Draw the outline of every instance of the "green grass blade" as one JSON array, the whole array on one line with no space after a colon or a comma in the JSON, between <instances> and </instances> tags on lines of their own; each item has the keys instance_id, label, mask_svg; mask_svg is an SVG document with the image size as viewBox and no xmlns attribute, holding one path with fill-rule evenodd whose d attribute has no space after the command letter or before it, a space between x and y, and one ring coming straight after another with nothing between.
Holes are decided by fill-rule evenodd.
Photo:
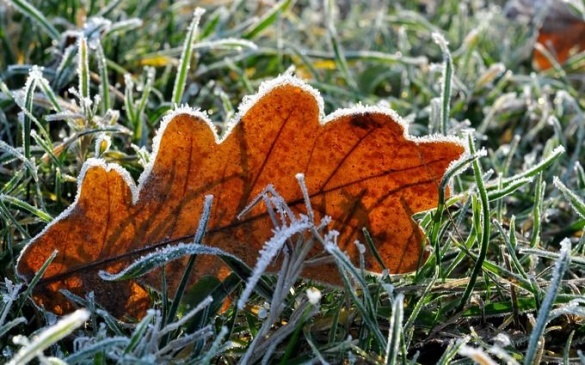
<instances>
[{"instance_id":1,"label":"green grass blade","mask_svg":"<svg viewBox=\"0 0 585 365\"><path fill-rule=\"evenodd\" d=\"M382 349L387 347L386 341L376 321L376 315L373 309L373 303L370 302L369 292L365 280L360 271L356 268L354 266L345 254L333 243L326 243L325 248L335 259L336 262L340 269L343 281L351 296L354 304L362 316L362 318L366 324L367 328L373 335L378 344ZM358 297L354 290L351 290L352 286L348 273L362 289L364 296L363 300Z\"/></svg>"},{"instance_id":2,"label":"green grass blade","mask_svg":"<svg viewBox=\"0 0 585 365\"><path fill-rule=\"evenodd\" d=\"M578 188L581 189L585 189L585 170L579 161L578 160L575 164L575 173L577 177L578 184Z\"/></svg>"},{"instance_id":3,"label":"green grass blade","mask_svg":"<svg viewBox=\"0 0 585 365\"><path fill-rule=\"evenodd\" d=\"M60 62L55 72L56 74L52 82L53 87L56 91L62 88L69 82L74 78L76 65L76 52L77 47L75 45L71 45L65 49Z\"/></svg>"},{"instance_id":4,"label":"green grass blade","mask_svg":"<svg viewBox=\"0 0 585 365\"><path fill-rule=\"evenodd\" d=\"M0 338L2 338L10 331L14 328L22 324L27 322L27 319L24 317L19 317L6 323L0 323Z\"/></svg>"},{"instance_id":5,"label":"green grass blade","mask_svg":"<svg viewBox=\"0 0 585 365\"><path fill-rule=\"evenodd\" d=\"M287 10L294 2L293 0L283 0L278 3L271 6L269 11L265 14L255 23L243 34L243 38L248 39L252 39L256 37L263 31L271 26L277 20L281 13Z\"/></svg>"},{"instance_id":6,"label":"green grass blade","mask_svg":"<svg viewBox=\"0 0 585 365\"><path fill-rule=\"evenodd\" d=\"M424 289L421 293L419 298L412 309L411 313L403 327L404 333L410 333L421 311L426 303L428 296L432 289L438 277L438 269L436 269L433 275Z\"/></svg>"},{"instance_id":7,"label":"green grass blade","mask_svg":"<svg viewBox=\"0 0 585 365\"><path fill-rule=\"evenodd\" d=\"M512 260L511 262L516 270L524 277L524 279L528 280L528 276L516 254L515 226L515 218L513 215L510 221L510 225L509 234L506 234L503 227L497 220L493 220L493 223L500 233L505 243L506 248L509 255Z\"/></svg>"},{"instance_id":8,"label":"green grass blade","mask_svg":"<svg viewBox=\"0 0 585 365\"><path fill-rule=\"evenodd\" d=\"M201 255L205 254L217 256L228 256L234 258L236 257L215 247L177 242L170 246L139 258L123 270L114 274L104 271L100 271L99 275L103 280L110 281L116 281L134 279L138 278L157 268L166 264L171 261L190 255Z\"/></svg>"},{"instance_id":9,"label":"green grass blade","mask_svg":"<svg viewBox=\"0 0 585 365\"><path fill-rule=\"evenodd\" d=\"M124 103L126 114L131 126L135 126L138 122L137 119L138 117L136 111L136 107L134 101L134 97L133 93L134 89L134 80L132 79L132 75L128 74L124 74L125 85L124 94Z\"/></svg>"},{"instance_id":10,"label":"green grass blade","mask_svg":"<svg viewBox=\"0 0 585 365\"><path fill-rule=\"evenodd\" d=\"M209 364L213 363L213 359L219 356L225 352L229 348L231 344L229 342L227 343L224 342L227 335L228 335L228 330L226 326L222 326L219 332L216 336L211 345L201 356L200 358L196 359L196 364Z\"/></svg>"},{"instance_id":11,"label":"green grass blade","mask_svg":"<svg viewBox=\"0 0 585 365\"><path fill-rule=\"evenodd\" d=\"M573 208L581 218L585 218L585 203L580 197L561 182L559 178L555 176L553 180L554 185L560 190Z\"/></svg>"},{"instance_id":12,"label":"green grass blade","mask_svg":"<svg viewBox=\"0 0 585 365\"><path fill-rule=\"evenodd\" d=\"M151 325L153 318L155 318L155 311L149 311L145 316L136 326L130 338L130 341L125 349L125 353L130 353L136 349L143 337L146 332Z\"/></svg>"},{"instance_id":13,"label":"green grass blade","mask_svg":"<svg viewBox=\"0 0 585 365\"><path fill-rule=\"evenodd\" d=\"M494 201L499 200L510 195L515 192L519 189L532 182L534 178L530 177L525 178L520 178L509 183L506 187L496 190L490 190L488 193L488 199L490 202Z\"/></svg>"},{"instance_id":14,"label":"green grass blade","mask_svg":"<svg viewBox=\"0 0 585 365\"><path fill-rule=\"evenodd\" d=\"M62 108L54 91L49 84L48 80L43 77L41 70L38 70L37 77L38 86L39 86L43 93L49 100L54 110L58 112L63 112L63 108ZM33 69L36 67L34 65Z\"/></svg>"},{"instance_id":15,"label":"green grass blade","mask_svg":"<svg viewBox=\"0 0 585 365\"><path fill-rule=\"evenodd\" d=\"M354 90L358 89L357 83L351 72L350 72L348 64L342 48L340 38L337 33L335 25L335 18L333 9L334 5L334 0L326 0L325 6L326 8L326 19L329 38L335 58L336 63L339 67L348 85Z\"/></svg>"},{"instance_id":16,"label":"green grass blade","mask_svg":"<svg viewBox=\"0 0 585 365\"><path fill-rule=\"evenodd\" d=\"M184 42L181 56L173 90L171 101L174 105L179 105L181 102L187 80L187 76L190 66L193 48L199 25L199 23L204 12L202 8L197 8L194 13L192 21L188 29L187 37Z\"/></svg>"},{"instance_id":17,"label":"green grass blade","mask_svg":"<svg viewBox=\"0 0 585 365\"><path fill-rule=\"evenodd\" d=\"M526 353L524 360L524 365L530 365L534 364L536 359L539 345L546 326L549 321L549 315L561 285L562 278L568 267L571 257L570 255L571 247L570 239L566 239L561 242L561 247L559 259L556 261L553 273L553 277L548 285L548 290L539 310L535 325L530 336Z\"/></svg>"},{"instance_id":18,"label":"green grass blade","mask_svg":"<svg viewBox=\"0 0 585 365\"><path fill-rule=\"evenodd\" d=\"M448 125L450 114L451 88L453 73L453 60L448 47L448 44L444 37L439 33L433 33L433 39L439 46L442 52L444 61L441 94L441 107L440 111L441 129L440 134L446 135L448 131Z\"/></svg>"},{"instance_id":19,"label":"green grass blade","mask_svg":"<svg viewBox=\"0 0 585 365\"><path fill-rule=\"evenodd\" d=\"M36 208L24 201L9 195L0 194L0 201L4 202L21 209L21 210L26 211L32 214L44 222L50 222L53 218L53 217L40 209Z\"/></svg>"},{"instance_id":20,"label":"green grass blade","mask_svg":"<svg viewBox=\"0 0 585 365\"><path fill-rule=\"evenodd\" d=\"M134 140L140 142L140 145L146 145L147 132L145 130L144 126L145 122L144 121L145 117L144 114L148 99L152 90L155 77L155 69L149 66L146 70L146 80L143 88L142 89L142 95L137 107L134 113L136 118L134 126Z\"/></svg>"},{"instance_id":21,"label":"green grass blade","mask_svg":"<svg viewBox=\"0 0 585 365\"><path fill-rule=\"evenodd\" d=\"M561 156L565 153L565 149L561 146L558 146L550 152L551 153L542 160L542 161L530 168L516 175L502 180L502 185L505 186L508 184L513 182L518 179L523 178L532 177L542 172L548 168ZM491 185L490 188L494 188Z\"/></svg>"},{"instance_id":22,"label":"green grass blade","mask_svg":"<svg viewBox=\"0 0 585 365\"><path fill-rule=\"evenodd\" d=\"M173 318L175 318L182 297L185 292L193 268L195 264L196 255L191 255L185 269L178 286L166 319L166 323L171 323ZM211 211L211 207L213 199L213 195L206 195L203 209L196 233L193 240L193 244L201 244L206 231Z\"/></svg>"},{"instance_id":23,"label":"green grass blade","mask_svg":"<svg viewBox=\"0 0 585 365\"><path fill-rule=\"evenodd\" d=\"M72 364L83 360L92 358L100 353L108 351L115 347L122 346L126 347L129 343L129 339L125 337L109 337L85 347L78 351L68 356L64 359L68 364Z\"/></svg>"},{"instance_id":24,"label":"green grass blade","mask_svg":"<svg viewBox=\"0 0 585 365\"><path fill-rule=\"evenodd\" d=\"M441 271L444 269L440 263L442 258L440 247L441 227L443 219L442 219L445 208L445 190L449 182L453 176L468 167L468 165L477 159L485 155L485 151L482 150L468 156L450 166L443 177L438 188L438 194L439 194L437 206L432 216L433 223L432 224L428 235L431 243L435 250L438 266ZM441 272L438 276L443 277Z\"/></svg>"},{"instance_id":25,"label":"green grass blade","mask_svg":"<svg viewBox=\"0 0 585 365\"><path fill-rule=\"evenodd\" d=\"M449 342L449 344L439 360L437 361L437 365L447 365L452 364L453 360L457 356L459 351L461 347L468 343L469 339L468 337L465 337L457 341L453 340Z\"/></svg>"},{"instance_id":26,"label":"green grass blade","mask_svg":"<svg viewBox=\"0 0 585 365\"><path fill-rule=\"evenodd\" d=\"M541 229L542 216L543 208L544 195L546 184L542 179L542 174L539 174L535 184L534 200L533 211L532 209L533 222L531 238L530 243L530 247L534 248L540 243Z\"/></svg>"},{"instance_id":27,"label":"green grass blade","mask_svg":"<svg viewBox=\"0 0 585 365\"><path fill-rule=\"evenodd\" d=\"M392 305L392 313L389 325L389 334L384 361L384 363L392 365L397 364L398 357L400 350L401 334L403 334L403 329L402 325L404 312L404 298L403 294L398 294L394 299Z\"/></svg>"},{"instance_id":28,"label":"green grass blade","mask_svg":"<svg viewBox=\"0 0 585 365\"><path fill-rule=\"evenodd\" d=\"M32 291L36 285L43 276L45 272L57 255L59 251L53 251L51 255L47 259L33 278L28 285L22 297L23 299L20 304L19 311L21 310L24 305L26 299L31 298Z\"/></svg>"},{"instance_id":29,"label":"green grass blade","mask_svg":"<svg viewBox=\"0 0 585 365\"><path fill-rule=\"evenodd\" d=\"M37 83L37 79L31 75L29 75L24 90L24 102L22 108L24 112L25 110L29 113L22 113L23 120L22 121L23 128L22 129L22 135L23 147L24 155L26 159L31 159L31 118L29 117L33 112L33 105L34 95Z\"/></svg>"},{"instance_id":30,"label":"green grass blade","mask_svg":"<svg viewBox=\"0 0 585 365\"><path fill-rule=\"evenodd\" d=\"M30 18L38 24L45 32L48 35L55 41L59 40L60 34L57 30L45 16L37 9L31 4L25 0L9 0L16 8L26 16Z\"/></svg>"},{"instance_id":31,"label":"green grass blade","mask_svg":"<svg viewBox=\"0 0 585 365\"><path fill-rule=\"evenodd\" d=\"M463 310L473 292L475 284L482 270L483 263L486 257L489 245L490 229L490 213L489 202L487 192L483 181L481 168L477 159L472 162L475 180L477 187L481 205L481 227L477 227L478 231L481 232L480 243L480 253L476 260L473 270L469 278L469 282L462 296L457 308L458 311ZM475 146L471 136L468 137L470 152L471 154L475 154Z\"/></svg>"},{"instance_id":32,"label":"green grass blade","mask_svg":"<svg viewBox=\"0 0 585 365\"><path fill-rule=\"evenodd\" d=\"M78 43L78 75L79 81L78 90L80 98L80 104L87 121L91 121L92 114L90 94L90 81L89 58L89 52L86 37L80 36Z\"/></svg>"},{"instance_id":33,"label":"green grass blade","mask_svg":"<svg viewBox=\"0 0 585 365\"><path fill-rule=\"evenodd\" d=\"M96 42L96 56L100 80L101 111L104 116L111 107L111 104L109 77L108 73L107 62L101 42L98 39Z\"/></svg>"},{"instance_id":34,"label":"green grass blade","mask_svg":"<svg viewBox=\"0 0 585 365\"><path fill-rule=\"evenodd\" d=\"M7 363L7 365L13 365L26 364L38 356L41 355L44 350L70 334L75 330L83 325L90 318L90 313L84 309L80 309L73 313L64 317L52 326L44 330L29 343L26 343L19 351L14 358Z\"/></svg>"}]
</instances>

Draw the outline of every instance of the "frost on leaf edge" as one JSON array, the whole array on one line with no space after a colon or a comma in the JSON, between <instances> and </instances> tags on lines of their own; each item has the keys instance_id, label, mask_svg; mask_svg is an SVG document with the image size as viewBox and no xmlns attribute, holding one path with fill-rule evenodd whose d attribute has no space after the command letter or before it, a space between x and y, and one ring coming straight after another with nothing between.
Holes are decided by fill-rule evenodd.
<instances>
[{"instance_id":1,"label":"frost on leaf edge","mask_svg":"<svg viewBox=\"0 0 585 365\"><path fill-rule=\"evenodd\" d=\"M132 201L133 205L137 203L139 189L128 171L118 164L116 163L108 163L102 158L88 158L83 164L77 180L77 189L75 198L72 204L69 206L44 227L35 237L33 237L20 253L17 260L16 273L19 277L28 282L28 279L18 269L19 263L21 259L30 247L35 244L38 238L42 236L55 224L68 217L77 206L81 193L84 179L88 171L93 168L101 168L107 173L114 170L118 175L127 185L131 193Z\"/></svg>"}]
</instances>

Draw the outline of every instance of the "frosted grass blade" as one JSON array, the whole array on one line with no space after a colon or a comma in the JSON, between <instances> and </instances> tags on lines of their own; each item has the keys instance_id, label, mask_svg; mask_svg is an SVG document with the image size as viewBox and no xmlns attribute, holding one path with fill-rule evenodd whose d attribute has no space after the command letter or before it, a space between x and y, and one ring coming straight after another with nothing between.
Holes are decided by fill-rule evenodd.
<instances>
[{"instance_id":1,"label":"frosted grass blade","mask_svg":"<svg viewBox=\"0 0 585 365\"><path fill-rule=\"evenodd\" d=\"M12 4L26 16L30 18L38 24L52 39L56 41L60 39L60 34L57 30L42 13L31 4L25 0L9 0Z\"/></svg>"},{"instance_id":2,"label":"frosted grass blade","mask_svg":"<svg viewBox=\"0 0 585 365\"><path fill-rule=\"evenodd\" d=\"M192 22L189 27L187 36L184 43L176 79L175 80L171 102L178 106L181 102L185 87L187 78L187 74L189 70L193 48L193 44L198 31L199 23L204 12L202 8L197 8L194 13Z\"/></svg>"}]
</instances>

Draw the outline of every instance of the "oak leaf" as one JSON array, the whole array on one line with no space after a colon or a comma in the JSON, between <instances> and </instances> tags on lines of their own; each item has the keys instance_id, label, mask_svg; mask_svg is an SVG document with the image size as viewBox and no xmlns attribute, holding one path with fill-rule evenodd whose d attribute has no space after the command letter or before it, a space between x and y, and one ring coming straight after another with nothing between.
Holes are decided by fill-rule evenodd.
<instances>
[{"instance_id":1,"label":"oak leaf","mask_svg":"<svg viewBox=\"0 0 585 365\"><path fill-rule=\"evenodd\" d=\"M89 159L84 165L79 177L79 190L74 203L42 231L23 251L18 261L17 272L29 282L55 249L59 252L32 293L36 303L58 314L69 312L74 307L60 291L66 289L79 296L93 290L97 302L118 317L126 315L141 317L149 304L149 296L142 284L135 281L106 282L100 279L97 271L118 272L142 255L176 241L189 242L196 231L206 194L214 197L204 244L221 248L253 266L261 247L272 235L273 226L263 206L258 205L241 219L236 217L268 184L272 184L295 213L304 213L305 206L295 175L304 173L313 209L317 219L327 215L333 219L328 227L339 231L338 244L357 265L358 253L353 241L362 240L362 227L368 229L386 266L393 274L415 270L424 255L421 228L410 218L413 213L433 208L437 204L439 183L449 165L464 153L463 143L455 138L412 138L407 135L405 123L392 110L375 107L358 107L340 110L328 116L323 117L323 100L315 90L297 78L284 76L263 84L257 95L247 98L221 140L205 113L181 107L165 117L154 141L150 164L141 176L137 186L124 168L98 159ZM192 282L205 275L226 276L230 271L218 257L197 256ZM339 283L338 271L333 263L304 269L302 276L326 283ZM166 265L167 287L176 288L187 260L178 260ZM366 265L369 270L380 273L381 267L371 253L366 252ZM160 289L160 275L147 275L143 282ZM323 247L315 247L312 255L323 254Z\"/></svg>"}]
</instances>

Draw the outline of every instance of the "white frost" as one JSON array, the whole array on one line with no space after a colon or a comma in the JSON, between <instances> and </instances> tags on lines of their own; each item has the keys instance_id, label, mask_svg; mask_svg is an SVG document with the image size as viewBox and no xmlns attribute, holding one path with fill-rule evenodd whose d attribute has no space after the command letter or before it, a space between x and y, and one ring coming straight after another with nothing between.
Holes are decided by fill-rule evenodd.
<instances>
[{"instance_id":1,"label":"white frost","mask_svg":"<svg viewBox=\"0 0 585 365\"><path fill-rule=\"evenodd\" d=\"M15 357L8 362L7 365L25 364L42 354L44 350L71 333L76 329L84 324L90 318L90 312L85 309L80 309L60 319L55 325L45 329L30 341L25 336L19 335L13 337L13 343L24 345L18 352Z\"/></svg>"},{"instance_id":2,"label":"white frost","mask_svg":"<svg viewBox=\"0 0 585 365\"><path fill-rule=\"evenodd\" d=\"M309 301L312 305L318 305L320 302L322 295L321 291L316 288L311 287L306 290L306 294Z\"/></svg>"},{"instance_id":3,"label":"white frost","mask_svg":"<svg viewBox=\"0 0 585 365\"><path fill-rule=\"evenodd\" d=\"M240 309L244 308L245 304L255 287L261 276L266 270L288 239L294 235L302 232L310 228L312 225L308 220L307 216L301 215L299 219L294 221L288 226L276 229L272 238L268 241L266 243L259 253L259 257L251 276L249 277L245 288L238 301L238 308Z\"/></svg>"},{"instance_id":4,"label":"white frost","mask_svg":"<svg viewBox=\"0 0 585 365\"><path fill-rule=\"evenodd\" d=\"M313 96L317 102L321 123L324 124L324 102L318 90L315 89L302 80L294 76L286 74L264 82L260 85L258 93L244 98L238 108L238 111L234 117L227 123L228 127L223 139L227 138L231 131L242 117L263 97L274 90L286 86L292 86L297 87Z\"/></svg>"},{"instance_id":5,"label":"white frost","mask_svg":"<svg viewBox=\"0 0 585 365\"><path fill-rule=\"evenodd\" d=\"M153 149L151 157L148 164L146 166L138 181L139 190L148 178L156 161L156 157L159 152L161 142L167 127L174 118L180 115L188 115L194 118L196 122L200 121L208 125L214 135L217 144L221 143L215 126L211 121L205 112L183 105L176 108L164 116L160 126L153 140Z\"/></svg>"}]
</instances>

